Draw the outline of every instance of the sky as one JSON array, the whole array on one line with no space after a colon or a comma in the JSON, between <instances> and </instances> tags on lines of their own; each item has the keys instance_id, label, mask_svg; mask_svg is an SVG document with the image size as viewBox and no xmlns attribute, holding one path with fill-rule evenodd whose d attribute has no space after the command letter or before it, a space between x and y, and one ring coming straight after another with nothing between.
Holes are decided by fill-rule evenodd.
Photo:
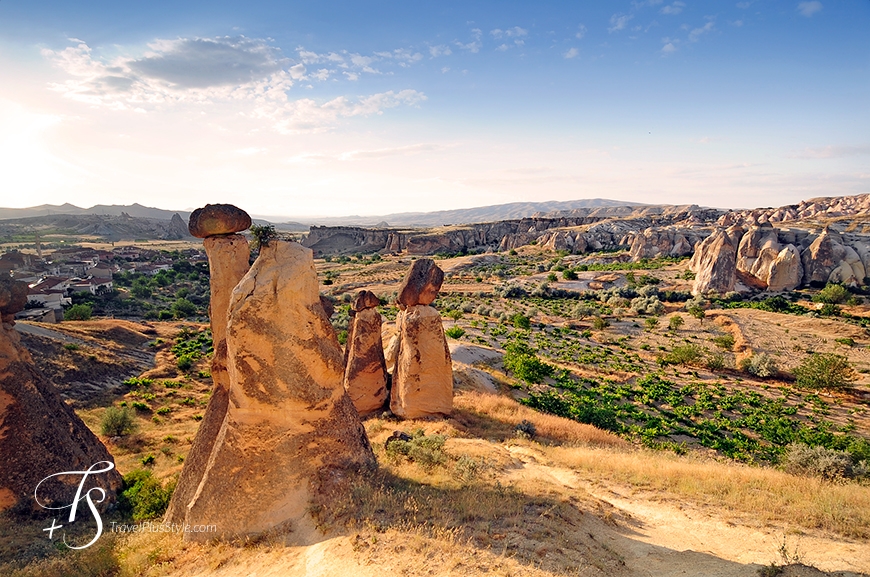
<instances>
[{"instance_id":1,"label":"sky","mask_svg":"<svg viewBox=\"0 0 870 577\"><path fill-rule=\"evenodd\" d=\"M219 202L233 203L256 215L319 216L373 215L472 207L511 202L607 198L642 203L695 204L725 208L779 206L812 197L870 193L870 1L755 0L730 2L683 0L539 1L223 1L84 2L1 0L0 5L0 206L132 204L182 210Z\"/></svg>"}]
</instances>

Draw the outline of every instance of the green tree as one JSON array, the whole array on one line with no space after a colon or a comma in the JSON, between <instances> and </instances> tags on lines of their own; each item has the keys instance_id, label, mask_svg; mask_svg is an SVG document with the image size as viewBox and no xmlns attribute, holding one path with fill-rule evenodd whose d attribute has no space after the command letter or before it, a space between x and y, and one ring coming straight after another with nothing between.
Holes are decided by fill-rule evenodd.
<instances>
[{"instance_id":1,"label":"green tree","mask_svg":"<svg viewBox=\"0 0 870 577\"><path fill-rule=\"evenodd\" d=\"M684 324L684 320L682 316L678 314L674 314L676 315L671 316L669 320L669 329L674 332L680 329L680 327Z\"/></svg>"},{"instance_id":2,"label":"green tree","mask_svg":"<svg viewBox=\"0 0 870 577\"><path fill-rule=\"evenodd\" d=\"M196 305L186 298L180 298L175 301L172 308L174 313L177 318L184 318L195 315L197 311Z\"/></svg>"},{"instance_id":3,"label":"green tree","mask_svg":"<svg viewBox=\"0 0 870 577\"><path fill-rule=\"evenodd\" d=\"M67 309L64 313L64 320L89 320L93 314L93 310L91 306L86 304L76 304Z\"/></svg>"},{"instance_id":4,"label":"green tree","mask_svg":"<svg viewBox=\"0 0 870 577\"><path fill-rule=\"evenodd\" d=\"M277 233L274 226L270 224L265 225L253 225L249 228L253 237L252 249L258 250L262 247L268 246L269 242L277 237Z\"/></svg>"}]
</instances>

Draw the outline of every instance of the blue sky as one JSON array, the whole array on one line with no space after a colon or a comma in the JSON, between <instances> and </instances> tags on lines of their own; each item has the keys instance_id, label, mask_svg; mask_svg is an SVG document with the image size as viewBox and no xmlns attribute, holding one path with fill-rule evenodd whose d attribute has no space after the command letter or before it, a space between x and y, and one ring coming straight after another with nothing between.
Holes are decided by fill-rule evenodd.
<instances>
[{"instance_id":1,"label":"blue sky","mask_svg":"<svg viewBox=\"0 0 870 577\"><path fill-rule=\"evenodd\" d=\"M379 214L477 206L504 202L602 197L649 203L692 203L722 207L775 206L814 196L870 193L870 1L785 1L707 2L664 0L593 2L221 2L81 3L5 0L0 3L0 181L1 205L133 203L179 209L230 201L256 214L291 215Z\"/></svg>"}]
</instances>

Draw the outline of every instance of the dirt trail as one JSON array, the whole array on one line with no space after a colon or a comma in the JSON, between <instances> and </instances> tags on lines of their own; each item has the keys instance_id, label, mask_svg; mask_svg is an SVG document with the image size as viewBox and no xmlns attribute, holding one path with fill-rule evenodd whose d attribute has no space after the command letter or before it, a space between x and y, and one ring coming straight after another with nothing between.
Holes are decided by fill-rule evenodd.
<instances>
[{"instance_id":1,"label":"dirt trail","mask_svg":"<svg viewBox=\"0 0 870 577\"><path fill-rule=\"evenodd\" d=\"M615 550L624 556L626 564L632 575L653 577L677 575L699 575L731 577L754 575L754 567L783 562L778 550L784 544L789 554L798 556L801 562L836 574L853 575L870 572L870 547L865 543L832 538L816 534L787 535L784 529L776 527L755 527L735 524L712 512L687 503L664 502L622 487L597 485L585 480L572 470L550 465L540 453L527 447L511 446L508 450L523 466L511 472L513 479L533 479L573 489L582 489L592 496L611 505L632 521L628 534L618 528L607 536Z\"/></svg>"}]
</instances>

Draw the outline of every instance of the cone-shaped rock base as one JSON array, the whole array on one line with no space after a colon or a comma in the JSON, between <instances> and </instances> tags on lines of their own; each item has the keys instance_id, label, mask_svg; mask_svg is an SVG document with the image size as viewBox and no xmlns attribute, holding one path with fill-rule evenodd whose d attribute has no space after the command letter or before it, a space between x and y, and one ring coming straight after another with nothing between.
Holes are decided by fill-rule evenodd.
<instances>
[{"instance_id":1,"label":"cone-shaped rock base","mask_svg":"<svg viewBox=\"0 0 870 577\"><path fill-rule=\"evenodd\" d=\"M399 349L393 376L390 407L393 413L404 418L415 418L433 415L445 415L451 413L453 406L453 383L451 359L438 310L426 305L417 305L409 307L397 316Z\"/></svg>"},{"instance_id":2,"label":"cone-shaped rock base","mask_svg":"<svg viewBox=\"0 0 870 577\"><path fill-rule=\"evenodd\" d=\"M250 249L247 241L243 236L234 234L225 236L215 236L204 239L204 245L209 259L210 277L210 316L214 347L214 352L211 364L211 373L214 386L202 420L193 444L185 460L185 463L164 520L169 523L183 523L187 506L194 495L201 481L217 437L227 412L230 380L227 368L227 353L226 338L228 309L233 290L249 268Z\"/></svg>"},{"instance_id":3,"label":"cone-shaped rock base","mask_svg":"<svg viewBox=\"0 0 870 577\"><path fill-rule=\"evenodd\" d=\"M367 414L384 408L387 398L386 364L381 334L382 322L380 313L373 307L355 313L350 340L348 344L348 359L345 374L344 385L352 402L360 414Z\"/></svg>"},{"instance_id":4,"label":"cone-shaped rock base","mask_svg":"<svg viewBox=\"0 0 870 577\"><path fill-rule=\"evenodd\" d=\"M271 241L233 292L230 308L227 341L230 381L229 407L202 481L188 508L186 522L191 525L215 525L218 533L186 533L186 539L247 536L273 531L291 531L303 524L312 507L328 506L328 494L357 471L374 465L374 456L358 415L342 386L342 353L319 299L318 284L311 251L294 242Z\"/></svg>"},{"instance_id":5,"label":"cone-shaped rock base","mask_svg":"<svg viewBox=\"0 0 870 577\"><path fill-rule=\"evenodd\" d=\"M38 483L48 476L67 471L85 471L100 461L114 461L102 443L61 398L57 391L34 366L29 353L21 347L17 332L5 323L0 327L0 511L21 502L35 509L34 492ZM73 475L45 482L37 494L41 503L59 506L71 504L82 475ZM121 478L116 469L107 472L88 476L84 491L92 487L102 487L107 493L105 504L114 501L115 493L121 486ZM79 506L79 513L87 510L83 501Z\"/></svg>"}]
</instances>

